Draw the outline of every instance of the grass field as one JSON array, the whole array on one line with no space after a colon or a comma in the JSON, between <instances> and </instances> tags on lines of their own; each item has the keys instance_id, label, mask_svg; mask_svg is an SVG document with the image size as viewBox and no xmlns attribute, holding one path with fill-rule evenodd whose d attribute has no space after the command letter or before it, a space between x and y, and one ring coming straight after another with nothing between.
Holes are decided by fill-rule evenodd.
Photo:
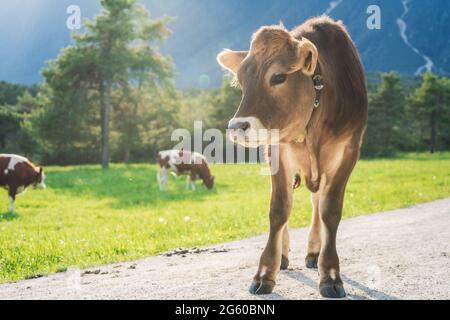
<instances>
[{"instance_id":1,"label":"grass field","mask_svg":"<svg viewBox=\"0 0 450 320\"><path fill-rule=\"evenodd\" d=\"M217 165L212 167L217 183L216 191L209 192L200 185L195 193L185 190L185 180L170 179L168 192L160 193L155 180L156 167L149 165L115 165L108 171L104 172L97 166L67 167L47 167L47 191L30 190L24 195L17 198L15 215L7 214L7 192L0 192L0 282L16 280L64 270L70 267L81 267L134 259L159 253L175 247L190 247L223 242L251 236L268 231L269 178L259 175L261 165ZM360 161L347 188L344 218L407 206L450 196L450 153L434 155L410 154L394 159ZM307 226L310 220L310 205L308 192L303 187L296 195L295 204L290 226L295 227Z\"/></svg>"}]
</instances>

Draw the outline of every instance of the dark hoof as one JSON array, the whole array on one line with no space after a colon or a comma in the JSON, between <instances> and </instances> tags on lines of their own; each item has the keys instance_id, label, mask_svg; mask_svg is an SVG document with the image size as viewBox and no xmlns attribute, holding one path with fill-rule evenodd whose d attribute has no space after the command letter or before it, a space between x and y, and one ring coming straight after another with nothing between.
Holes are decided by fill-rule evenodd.
<instances>
[{"instance_id":1,"label":"dark hoof","mask_svg":"<svg viewBox=\"0 0 450 320\"><path fill-rule=\"evenodd\" d=\"M289 259L287 257L283 256L282 257L281 263L280 270L287 270L289 266Z\"/></svg>"},{"instance_id":2,"label":"dark hoof","mask_svg":"<svg viewBox=\"0 0 450 320\"><path fill-rule=\"evenodd\" d=\"M318 267L318 254L308 254L306 258L305 257L305 262L306 268L311 269L317 269Z\"/></svg>"},{"instance_id":3,"label":"dark hoof","mask_svg":"<svg viewBox=\"0 0 450 320\"><path fill-rule=\"evenodd\" d=\"M344 298L346 297L346 293L342 284L324 284L320 286L320 293L322 297L326 298L339 299Z\"/></svg>"},{"instance_id":4,"label":"dark hoof","mask_svg":"<svg viewBox=\"0 0 450 320\"><path fill-rule=\"evenodd\" d=\"M252 294L261 295L265 295L270 294L272 293L275 286L275 284L271 282L263 282L261 283L257 282L253 282L250 287L248 291Z\"/></svg>"}]
</instances>

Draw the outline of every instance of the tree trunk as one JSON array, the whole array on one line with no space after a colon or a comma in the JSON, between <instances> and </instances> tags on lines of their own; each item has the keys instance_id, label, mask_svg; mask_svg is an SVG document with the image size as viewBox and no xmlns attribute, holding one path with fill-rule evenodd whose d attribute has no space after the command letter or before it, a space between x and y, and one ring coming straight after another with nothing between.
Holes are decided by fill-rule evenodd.
<instances>
[{"instance_id":1,"label":"tree trunk","mask_svg":"<svg viewBox=\"0 0 450 320\"><path fill-rule=\"evenodd\" d=\"M431 136L430 147L430 151L433 155L435 153L436 145L436 112L434 109L431 113L431 119L430 124Z\"/></svg>"},{"instance_id":2,"label":"tree trunk","mask_svg":"<svg viewBox=\"0 0 450 320\"><path fill-rule=\"evenodd\" d=\"M138 86L137 95L134 99L133 107L130 122L130 127L125 132L127 142L125 146L124 155L124 163L128 163L130 161L131 151L132 146L134 142L138 135L138 131L137 128L139 119L138 117L139 101L138 97L140 97L141 93L142 82L140 79Z\"/></svg>"},{"instance_id":3,"label":"tree trunk","mask_svg":"<svg viewBox=\"0 0 450 320\"><path fill-rule=\"evenodd\" d=\"M111 92L111 87L109 81L102 82L100 87L101 95L101 124L102 146L102 168L106 170L109 166L109 130L110 114Z\"/></svg>"},{"instance_id":4,"label":"tree trunk","mask_svg":"<svg viewBox=\"0 0 450 320\"><path fill-rule=\"evenodd\" d=\"M122 161L126 164L128 164L130 157L130 146L128 143L125 147L124 156L124 160Z\"/></svg>"}]
</instances>

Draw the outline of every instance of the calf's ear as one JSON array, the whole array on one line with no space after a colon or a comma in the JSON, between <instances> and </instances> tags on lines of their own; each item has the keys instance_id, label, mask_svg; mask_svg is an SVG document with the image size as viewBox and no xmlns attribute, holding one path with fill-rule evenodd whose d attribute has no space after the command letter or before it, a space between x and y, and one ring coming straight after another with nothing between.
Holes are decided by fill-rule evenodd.
<instances>
[{"instance_id":1,"label":"calf's ear","mask_svg":"<svg viewBox=\"0 0 450 320\"><path fill-rule=\"evenodd\" d=\"M224 49L217 57L217 60L220 65L225 69L235 75L237 72L240 65L245 58L248 54L248 51L233 51L228 49Z\"/></svg>"},{"instance_id":2,"label":"calf's ear","mask_svg":"<svg viewBox=\"0 0 450 320\"><path fill-rule=\"evenodd\" d=\"M306 75L311 76L314 74L318 61L318 51L315 45L310 41L304 38L301 41L295 40L294 43L296 47L296 62L294 65L294 70L296 71L300 70Z\"/></svg>"}]
</instances>

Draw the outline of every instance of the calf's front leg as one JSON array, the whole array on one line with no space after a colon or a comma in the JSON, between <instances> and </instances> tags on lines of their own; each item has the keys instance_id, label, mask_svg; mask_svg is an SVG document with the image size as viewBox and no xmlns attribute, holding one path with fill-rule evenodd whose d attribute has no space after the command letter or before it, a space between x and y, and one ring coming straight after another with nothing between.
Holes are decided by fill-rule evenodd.
<instances>
[{"instance_id":1,"label":"calf's front leg","mask_svg":"<svg viewBox=\"0 0 450 320\"><path fill-rule=\"evenodd\" d=\"M12 213L14 212L14 204L17 190L18 189L14 187L10 187L8 192L9 196L9 212Z\"/></svg>"},{"instance_id":2,"label":"calf's front leg","mask_svg":"<svg viewBox=\"0 0 450 320\"><path fill-rule=\"evenodd\" d=\"M158 171L158 175L157 178L159 183L159 187L160 191L164 191L166 190L168 181L169 175L168 169L163 168Z\"/></svg>"},{"instance_id":3,"label":"calf's front leg","mask_svg":"<svg viewBox=\"0 0 450 320\"><path fill-rule=\"evenodd\" d=\"M339 260L336 247L336 237L342 214L346 186L351 173L359 157L359 147L349 146L344 149L342 161L333 174L329 174L325 179L326 183L320 193L318 207L321 225L320 223L321 234L320 241L321 245L318 263L320 279L319 286L319 290L321 295L327 298L344 298L346 295L340 275L340 269Z\"/></svg>"},{"instance_id":4,"label":"calf's front leg","mask_svg":"<svg viewBox=\"0 0 450 320\"><path fill-rule=\"evenodd\" d=\"M287 226L292 207L293 194L292 183L292 176L289 168L281 162L280 158L280 166L278 172L272 176L272 191L270 209L270 230L268 242L260 258L259 267L249 291L254 294L271 294L276 284L276 278L282 265L282 258L285 268L288 260L287 254L289 250L288 245L288 235Z\"/></svg>"},{"instance_id":5,"label":"calf's front leg","mask_svg":"<svg viewBox=\"0 0 450 320\"><path fill-rule=\"evenodd\" d=\"M196 191L196 187L195 183L196 179L196 175L193 173L192 172L188 178L189 180L189 184L192 191Z\"/></svg>"},{"instance_id":6,"label":"calf's front leg","mask_svg":"<svg viewBox=\"0 0 450 320\"><path fill-rule=\"evenodd\" d=\"M9 212L12 213L14 212L14 203L15 199L13 197L9 196Z\"/></svg>"}]
</instances>

